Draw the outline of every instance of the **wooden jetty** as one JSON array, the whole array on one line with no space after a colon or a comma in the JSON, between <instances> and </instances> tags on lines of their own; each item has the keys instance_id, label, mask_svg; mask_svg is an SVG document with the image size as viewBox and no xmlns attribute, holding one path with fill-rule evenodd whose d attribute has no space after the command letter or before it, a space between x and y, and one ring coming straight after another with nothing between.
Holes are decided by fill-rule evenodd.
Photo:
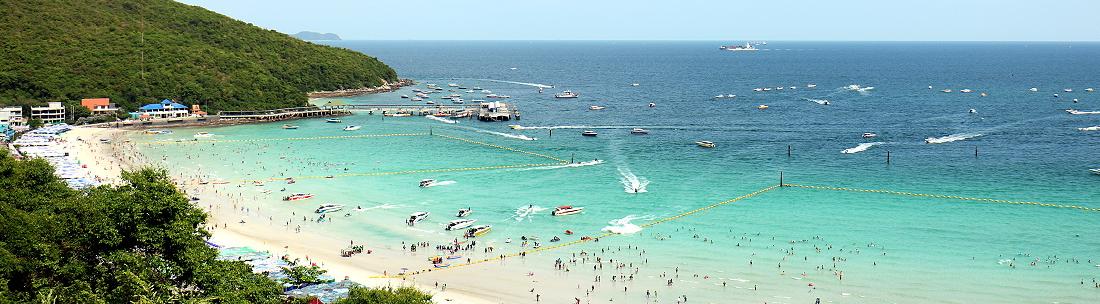
<instances>
[{"instance_id":1,"label":"wooden jetty","mask_svg":"<svg viewBox=\"0 0 1100 304\"><path fill-rule=\"evenodd\" d=\"M223 120L231 119L236 120L271 121L316 117L328 117L335 116L350 115L350 111L344 109L310 106L312 107L301 107L254 111L222 111L218 112L218 119Z\"/></svg>"},{"instance_id":2,"label":"wooden jetty","mask_svg":"<svg viewBox=\"0 0 1100 304\"><path fill-rule=\"evenodd\" d=\"M484 102L476 104L445 104L423 105L399 104L349 104L329 105L322 107L328 109L351 111L365 111L371 114L380 114L389 116L396 115L423 116L432 115L454 116L459 115L476 116L479 120L488 121L507 121L513 119L519 119L519 112L512 105L501 102Z\"/></svg>"}]
</instances>

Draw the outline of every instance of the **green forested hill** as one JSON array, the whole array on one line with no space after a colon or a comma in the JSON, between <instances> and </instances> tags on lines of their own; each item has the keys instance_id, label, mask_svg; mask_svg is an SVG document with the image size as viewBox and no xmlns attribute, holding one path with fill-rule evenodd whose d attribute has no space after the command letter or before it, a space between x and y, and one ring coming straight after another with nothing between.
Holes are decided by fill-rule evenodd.
<instances>
[{"instance_id":1,"label":"green forested hill","mask_svg":"<svg viewBox=\"0 0 1100 304\"><path fill-rule=\"evenodd\" d=\"M69 101L92 97L107 97L131 110L140 104L170 98L188 104L201 104L213 110L274 108L305 105L305 92L380 85L384 81L394 81L398 77L392 69L374 58L354 51L309 43L278 32L267 30L197 7L166 0L0 0L0 81L0 104L18 104L30 101Z\"/></svg>"}]
</instances>

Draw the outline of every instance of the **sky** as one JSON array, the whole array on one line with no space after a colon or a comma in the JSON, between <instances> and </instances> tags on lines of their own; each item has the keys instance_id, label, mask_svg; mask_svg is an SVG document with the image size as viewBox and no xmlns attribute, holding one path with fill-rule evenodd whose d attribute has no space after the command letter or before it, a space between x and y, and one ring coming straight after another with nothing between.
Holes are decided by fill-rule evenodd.
<instances>
[{"instance_id":1,"label":"sky","mask_svg":"<svg viewBox=\"0 0 1100 304\"><path fill-rule=\"evenodd\" d=\"M638 0L466 0L386 0L323 0L301 1L273 0L180 0L265 28L293 34L302 31L329 32L339 34L344 40L786 40L835 41L1100 41L1100 0L1048 0L1044 1L1000 0L899 0L803 0L710 1L690 0L662 1Z\"/></svg>"}]
</instances>

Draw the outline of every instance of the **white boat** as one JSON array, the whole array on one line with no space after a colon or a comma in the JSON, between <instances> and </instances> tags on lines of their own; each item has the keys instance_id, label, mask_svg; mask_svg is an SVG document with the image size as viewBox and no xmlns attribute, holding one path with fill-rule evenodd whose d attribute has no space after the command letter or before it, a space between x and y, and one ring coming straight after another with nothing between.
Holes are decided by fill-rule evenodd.
<instances>
[{"instance_id":1,"label":"white boat","mask_svg":"<svg viewBox=\"0 0 1100 304\"><path fill-rule=\"evenodd\" d=\"M1067 88L1063 90L1065 92L1070 93L1068 92L1073 92L1073 90L1069 88Z\"/></svg>"},{"instance_id":2,"label":"white boat","mask_svg":"<svg viewBox=\"0 0 1100 304\"><path fill-rule=\"evenodd\" d=\"M283 124L282 129L297 129L300 127L296 125Z\"/></svg>"},{"instance_id":3,"label":"white boat","mask_svg":"<svg viewBox=\"0 0 1100 304\"><path fill-rule=\"evenodd\" d=\"M598 134L596 131L588 130L582 132L582 136L594 137L598 135Z\"/></svg>"},{"instance_id":4,"label":"white boat","mask_svg":"<svg viewBox=\"0 0 1100 304\"><path fill-rule=\"evenodd\" d=\"M204 132L200 132L193 135L193 137L198 138L208 138L213 136L213 134L212 133Z\"/></svg>"},{"instance_id":5,"label":"white boat","mask_svg":"<svg viewBox=\"0 0 1100 304\"><path fill-rule=\"evenodd\" d=\"M464 100L461 98L452 98L452 103L457 104L464 104Z\"/></svg>"},{"instance_id":6,"label":"white boat","mask_svg":"<svg viewBox=\"0 0 1100 304\"><path fill-rule=\"evenodd\" d=\"M423 99L419 97L415 97L415 98L410 99L413 101L423 101Z\"/></svg>"},{"instance_id":7,"label":"white boat","mask_svg":"<svg viewBox=\"0 0 1100 304\"><path fill-rule=\"evenodd\" d=\"M716 144L710 141L697 141L696 144L700 147L708 148L712 148L716 147Z\"/></svg>"},{"instance_id":8,"label":"white boat","mask_svg":"<svg viewBox=\"0 0 1100 304\"><path fill-rule=\"evenodd\" d=\"M933 89L933 86L929 85L928 87L927 85L927 89Z\"/></svg>"},{"instance_id":9,"label":"white boat","mask_svg":"<svg viewBox=\"0 0 1100 304\"><path fill-rule=\"evenodd\" d=\"M763 88L754 88L753 91L758 92L760 92L764 90Z\"/></svg>"},{"instance_id":10,"label":"white boat","mask_svg":"<svg viewBox=\"0 0 1100 304\"><path fill-rule=\"evenodd\" d=\"M862 134L862 138L873 138L877 137L877 134L875 133L867 132Z\"/></svg>"},{"instance_id":11,"label":"white boat","mask_svg":"<svg viewBox=\"0 0 1100 304\"><path fill-rule=\"evenodd\" d=\"M1100 175L1100 168L1096 169L1090 169L1090 173L1091 172L1095 174Z\"/></svg>"},{"instance_id":12,"label":"white boat","mask_svg":"<svg viewBox=\"0 0 1100 304\"><path fill-rule=\"evenodd\" d=\"M475 90L483 90L483 88L479 87L475 87L471 89Z\"/></svg>"},{"instance_id":13,"label":"white boat","mask_svg":"<svg viewBox=\"0 0 1100 304\"><path fill-rule=\"evenodd\" d=\"M963 89L958 92L963 93L971 93L974 91L970 89Z\"/></svg>"},{"instance_id":14,"label":"white boat","mask_svg":"<svg viewBox=\"0 0 1100 304\"><path fill-rule=\"evenodd\" d=\"M739 45L721 46L720 48L721 50L732 51L757 51L758 49L754 47L751 43L746 43L743 45Z\"/></svg>"},{"instance_id":15,"label":"white boat","mask_svg":"<svg viewBox=\"0 0 1100 304\"><path fill-rule=\"evenodd\" d=\"M315 211L315 213L321 214L338 211L343 209L344 205L332 204L323 204L318 207Z\"/></svg>"},{"instance_id":16,"label":"white boat","mask_svg":"<svg viewBox=\"0 0 1100 304\"><path fill-rule=\"evenodd\" d=\"M472 209L470 208L461 208L463 209L459 209L456 215L458 217L465 217L472 213Z\"/></svg>"},{"instance_id":17,"label":"white boat","mask_svg":"<svg viewBox=\"0 0 1100 304\"><path fill-rule=\"evenodd\" d=\"M736 95L732 94L728 94L724 97L729 98L736 98Z\"/></svg>"},{"instance_id":18,"label":"white boat","mask_svg":"<svg viewBox=\"0 0 1100 304\"><path fill-rule=\"evenodd\" d=\"M514 129L520 129L523 127L520 125L508 125L509 128Z\"/></svg>"},{"instance_id":19,"label":"white boat","mask_svg":"<svg viewBox=\"0 0 1100 304\"><path fill-rule=\"evenodd\" d=\"M1083 131L1100 131L1100 126L1091 126L1093 127L1088 127L1078 128L1078 130Z\"/></svg>"},{"instance_id":20,"label":"white boat","mask_svg":"<svg viewBox=\"0 0 1100 304\"><path fill-rule=\"evenodd\" d=\"M762 91L769 91L773 90L769 87L765 88L763 88Z\"/></svg>"},{"instance_id":21,"label":"white boat","mask_svg":"<svg viewBox=\"0 0 1100 304\"><path fill-rule=\"evenodd\" d=\"M1100 114L1100 111L1083 111L1072 109L1068 109L1066 110L1069 114L1078 115L1085 115L1096 114Z\"/></svg>"},{"instance_id":22,"label":"white boat","mask_svg":"<svg viewBox=\"0 0 1100 304\"><path fill-rule=\"evenodd\" d=\"M430 100L425 102L427 105L432 105L437 104L433 101Z\"/></svg>"},{"instance_id":23,"label":"white boat","mask_svg":"<svg viewBox=\"0 0 1100 304\"><path fill-rule=\"evenodd\" d=\"M971 108L970 110L969 108L969 114L975 114L977 113L976 109Z\"/></svg>"},{"instance_id":24,"label":"white boat","mask_svg":"<svg viewBox=\"0 0 1100 304\"><path fill-rule=\"evenodd\" d=\"M446 85L449 87L458 87L459 85L454 83L450 83Z\"/></svg>"},{"instance_id":25,"label":"white boat","mask_svg":"<svg viewBox=\"0 0 1100 304\"><path fill-rule=\"evenodd\" d=\"M473 90L469 90L465 91L465 93L475 93L475 91Z\"/></svg>"},{"instance_id":26,"label":"white boat","mask_svg":"<svg viewBox=\"0 0 1100 304\"><path fill-rule=\"evenodd\" d=\"M942 90L941 91L941 92L946 93L950 93L953 91L950 89L944 89Z\"/></svg>"},{"instance_id":27,"label":"white boat","mask_svg":"<svg viewBox=\"0 0 1100 304\"><path fill-rule=\"evenodd\" d=\"M790 86L790 87L787 88L789 89L794 89L798 88L794 86Z\"/></svg>"},{"instance_id":28,"label":"white boat","mask_svg":"<svg viewBox=\"0 0 1100 304\"><path fill-rule=\"evenodd\" d=\"M631 86L636 86L634 87L641 85L638 83L632 83Z\"/></svg>"},{"instance_id":29,"label":"white boat","mask_svg":"<svg viewBox=\"0 0 1100 304\"><path fill-rule=\"evenodd\" d=\"M757 105L757 109L762 110L768 109L770 107L767 105L762 104L758 106Z\"/></svg>"},{"instance_id":30,"label":"white boat","mask_svg":"<svg viewBox=\"0 0 1100 304\"><path fill-rule=\"evenodd\" d=\"M424 179L420 181L419 186L420 187L428 187L433 185L436 181L433 179Z\"/></svg>"},{"instance_id":31,"label":"white boat","mask_svg":"<svg viewBox=\"0 0 1100 304\"><path fill-rule=\"evenodd\" d=\"M552 211L552 216L559 216L570 215L579 213L583 211L583 207L576 207L568 205L564 205L556 208Z\"/></svg>"},{"instance_id":32,"label":"white boat","mask_svg":"<svg viewBox=\"0 0 1100 304\"><path fill-rule=\"evenodd\" d=\"M718 99L724 98L724 95L717 95L713 98Z\"/></svg>"},{"instance_id":33,"label":"white boat","mask_svg":"<svg viewBox=\"0 0 1100 304\"><path fill-rule=\"evenodd\" d=\"M361 126L355 125L349 125L342 129L345 131L355 131L361 129Z\"/></svg>"},{"instance_id":34,"label":"white boat","mask_svg":"<svg viewBox=\"0 0 1100 304\"><path fill-rule=\"evenodd\" d=\"M409 218L406 220L406 224L410 226L412 226L421 221L425 219L431 213L427 212L416 212L411 214Z\"/></svg>"},{"instance_id":35,"label":"white boat","mask_svg":"<svg viewBox=\"0 0 1100 304\"><path fill-rule=\"evenodd\" d=\"M1037 92L1040 90L1037 88L1033 87L1028 90L1031 92Z\"/></svg>"},{"instance_id":36,"label":"white boat","mask_svg":"<svg viewBox=\"0 0 1100 304\"><path fill-rule=\"evenodd\" d=\"M490 232L491 230L491 225L480 225L468 229L465 234L465 237L470 238L482 236Z\"/></svg>"},{"instance_id":37,"label":"white boat","mask_svg":"<svg viewBox=\"0 0 1100 304\"><path fill-rule=\"evenodd\" d=\"M458 220L453 220L447 223L444 227L444 229L449 231L454 230L462 229L470 226L478 220L474 219L456 219Z\"/></svg>"},{"instance_id":38,"label":"white boat","mask_svg":"<svg viewBox=\"0 0 1100 304\"><path fill-rule=\"evenodd\" d=\"M814 84L809 84L808 83L807 88L814 88L818 85Z\"/></svg>"},{"instance_id":39,"label":"white boat","mask_svg":"<svg viewBox=\"0 0 1100 304\"><path fill-rule=\"evenodd\" d=\"M493 92L490 90L484 89L486 90L480 90L481 94L482 93L488 94Z\"/></svg>"},{"instance_id":40,"label":"white boat","mask_svg":"<svg viewBox=\"0 0 1100 304\"><path fill-rule=\"evenodd\" d=\"M651 102L651 103L648 104L648 106L652 108L656 106L656 104Z\"/></svg>"},{"instance_id":41,"label":"white boat","mask_svg":"<svg viewBox=\"0 0 1100 304\"><path fill-rule=\"evenodd\" d=\"M648 130L641 128L634 128L629 132L632 134L641 135L648 134L649 132Z\"/></svg>"},{"instance_id":42,"label":"white boat","mask_svg":"<svg viewBox=\"0 0 1100 304\"><path fill-rule=\"evenodd\" d=\"M284 201L292 201L309 199L315 197L311 194L307 193L295 193L290 195L283 198Z\"/></svg>"},{"instance_id":43,"label":"white boat","mask_svg":"<svg viewBox=\"0 0 1100 304\"><path fill-rule=\"evenodd\" d=\"M407 95L402 95L399 97L407 99L410 97Z\"/></svg>"},{"instance_id":44,"label":"white boat","mask_svg":"<svg viewBox=\"0 0 1100 304\"><path fill-rule=\"evenodd\" d=\"M328 118L330 119L326 119L326 123L341 123L342 121L341 119L337 118Z\"/></svg>"},{"instance_id":45,"label":"white boat","mask_svg":"<svg viewBox=\"0 0 1100 304\"><path fill-rule=\"evenodd\" d=\"M588 108L591 110L601 110L606 109L606 107L595 105L593 105Z\"/></svg>"},{"instance_id":46,"label":"white boat","mask_svg":"<svg viewBox=\"0 0 1100 304\"><path fill-rule=\"evenodd\" d=\"M553 96L556 98L578 98L579 94L572 92L567 90Z\"/></svg>"},{"instance_id":47,"label":"white boat","mask_svg":"<svg viewBox=\"0 0 1100 304\"><path fill-rule=\"evenodd\" d=\"M1086 88L1085 91L1088 92L1094 92L1094 89L1092 88Z\"/></svg>"}]
</instances>

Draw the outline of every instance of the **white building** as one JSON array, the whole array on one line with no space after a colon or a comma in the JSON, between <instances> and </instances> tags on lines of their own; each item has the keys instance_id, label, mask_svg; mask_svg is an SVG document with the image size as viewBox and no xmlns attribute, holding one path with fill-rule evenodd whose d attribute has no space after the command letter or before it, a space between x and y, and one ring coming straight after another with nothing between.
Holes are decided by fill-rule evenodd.
<instances>
[{"instance_id":1,"label":"white building","mask_svg":"<svg viewBox=\"0 0 1100 304\"><path fill-rule=\"evenodd\" d=\"M185 106L167 99L165 99L159 103L149 104L141 107L138 112L131 113L134 118L145 119L178 118L181 117L186 117L190 115L189 109Z\"/></svg>"},{"instance_id":2,"label":"white building","mask_svg":"<svg viewBox=\"0 0 1100 304\"><path fill-rule=\"evenodd\" d=\"M63 123L65 119L65 109L61 102L49 102L47 106L43 107L31 107L31 120L37 119L41 120L45 124L54 124Z\"/></svg>"},{"instance_id":3,"label":"white building","mask_svg":"<svg viewBox=\"0 0 1100 304\"><path fill-rule=\"evenodd\" d=\"M25 125L25 120L22 114L22 107L16 106L0 108L0 124L8 125L13 127Z\"/></svg>"}]
</instances>

